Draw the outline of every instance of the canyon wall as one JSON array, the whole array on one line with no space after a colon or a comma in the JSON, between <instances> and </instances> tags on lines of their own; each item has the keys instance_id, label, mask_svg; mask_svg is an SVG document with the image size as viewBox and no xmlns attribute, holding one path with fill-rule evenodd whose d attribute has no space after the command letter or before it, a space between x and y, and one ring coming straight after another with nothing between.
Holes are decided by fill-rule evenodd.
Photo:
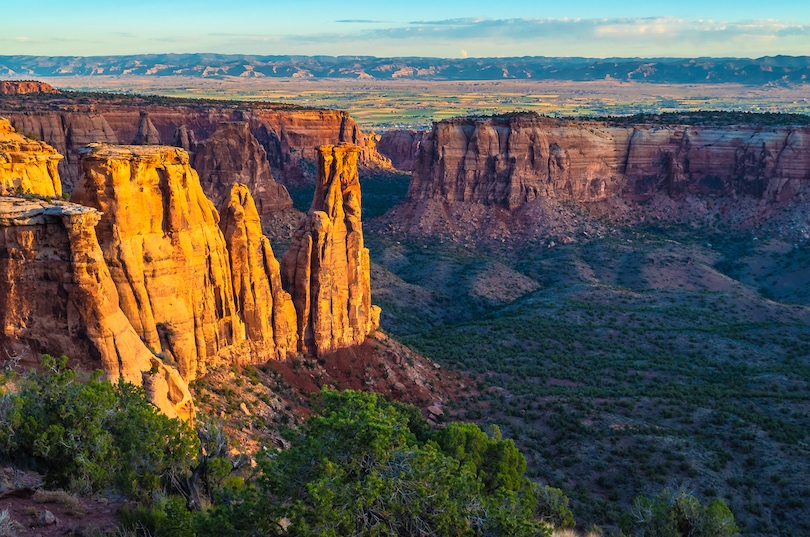
<instances>
[{"instance_id":1,"label":"canyon wall","mask_svg":"<svg viewBox=\"0 0 810 537\"><path fill-rule=\"evenodd\" d=\"M120 378L145 387L151 401L168 415L190 420L194 411L187 385L175 368L162 362L142 341L120 307L118 292L96 236L95 228L102 216L96 209L59 200L47 199L62 192L56 164L61 156L45 144L28 140L13 131L4 119L0 119L0 153L10 167L0 166L0 177L4 186L9 184L9 175L25 192L45 199L0 197L0 313L3 325L0 341L5 359L15 359L34 366L41 354L69 355L74 365L81 364L90 369L102 369L112 380Z\"/></svg>"},{"instance_id":2,"label":"canyon wall","mask_svg":"<svg viewBox=\"0 0 810 537\"><path fill-rule=\"evenodd\" d=\"M320 355L362 342L378 325L379 309L371 306L369 256L362 237L357 161L361 148L345 145L324 147L319 154L318 187L311 212L301 224L302 231L294 242L290 280L283 284L281 266L261 228L260 216L248 185L234 182L217 207L207 198L186 151L171 146L90 144L79 150L81 174L69 201L45 201L61 190L57 166L60 155L44 143L27 140L0 119L0 154L8 166L0 167L2 185L22 185L29 193L46 199L0 197L0 314L4 323L0 343L6 358L34 362L42 353L67 354L75 364L104 370L109 377L144 385L151 400L168 415L191 419L194 410L187 384L217 364L262 363L302 351ZM224 126L225 134L234 128L253 151L262 151L245 124ZM217 155L222 150L203 147L203 155ZM142 117L142 132L152 130Z\"/></svg>"},{"instance_id":3,"label":"canyon wall","mask_svg":"<svg viewBox=\"0 0 810 537\"><path fill-rule=\"evenodd\" d=\"M221 123L213 135L196 145L193 160L193 167L198 173L205 193L218 207L224 200L232 198L231 187L236 183L245 184L251 193L259 215L269 217L275 212L291 209L293 204L286 188L275 181L264 149L252 134L247 122Z\"/></svg>"},{"instance_id":4,"label":"canyon wall","mask_svg":"<svg viewBox=\"0 0 810 537\"><path fill-rule=\"evenodd\" d=\"M406 171L413 171L421 143L422 139L428 135L429 131L422 131L399 129L384 132L377 145L377 149L381 154L390 159L393 167L399 170Z\"/></svg>"},{"instance_id":5,"label":"canyon wall","mask_svg":"<svg viewBox=\"0 0 810 537\"><path fill-rule=\"evenodd\" d=\"M559 120L528 113L492 118L456 118L436 123L430 133L420 140L408 197L409 201L473 202L513 209L538 198L551 198L584 202L602 201L616 197L637 203L661 194L676 199L687 195L732 196L745 195L767 200L786 201L810 183L810 128L742 126L716 128L700 126L664 125L612 126L604 122Z\"/></svg>"},{"instance_id":6,"label":"canyon wall","mask_svg":"<svg viewBox=\"0 0 810 537\"><path fill-rule=\"evenodd\" d=\"M208 367L222 359L220 353L246 341L245 327L236 307L226 243L218 226L219 216L213 205L204 195L196 172L190 167L188 154L180 149L164 146L119 146L93 144L82 150L82 175L71 196L71 201L98 209L102 214L96 232L121 300L121 307L142 340L157 353L164 353L175 362L184 378L191 380L206 373Z\"/></svg>"},{"instance_id":7,"label":"canyon wall","mask_svg":"<svg viewBox=\"0 0 810 537\"><path fill-rule=\"evenodd\" d=\"M42 93L59 93L59 91L49 84L33 80L11 80L9 81L0 81L0 95L22 95Z\"/></svg>"},{"instance_id":8,"label":"canyon wall","mask_svg":"<svg viewBox=\"0 0 810 537\"><path fill-rule=\"evenodd\" d=\"M276 109L253 106L191 104L180 102L171 105L111 103L108 99L87 103L92 99L60 96L61 101L50 104L41 102L31 104L6 101L0 104L0 116L7 117L20 132L33 135L53 146L65 157L59 168L65 190L71 191L80 176L78 150L90 143L98 142L112 144L172 143L189 151L194 151L194 142L205 140L213 135L221 123L246 122L254 136L264 148L274 175L285 185L306 180L308 166L303 161L315 163L317 146L347 142L361 147L357 162L362 166L389 167L391 162L377 153L373 139L362 131L346 112L334 110L300 109ZM229 195L226 189L221 196Z\"/></svg>"},{"instance_id":9,"label":"canyon wall","mask_svg":"<svg viewBox=\"0 0 810 537\"><path fill-rule=\"evenodd\" d=\"M289 249L282 259L282 275L285 288L290 292L297 314L300 349L304 352L313 352L319 355L364 341L367 335L378 327L380 309L371 305L369 252L364 246L361 219L360 187L357 164L360 148L347 144L322 146L318 150L318 179L311 209L296 231Z\"/></svg>"}]
</instances>

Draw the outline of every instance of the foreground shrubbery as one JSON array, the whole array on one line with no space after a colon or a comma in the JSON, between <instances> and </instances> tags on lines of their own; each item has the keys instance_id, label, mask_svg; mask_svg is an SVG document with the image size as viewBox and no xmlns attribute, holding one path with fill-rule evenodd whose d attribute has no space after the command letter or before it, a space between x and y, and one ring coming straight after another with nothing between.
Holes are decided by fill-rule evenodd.
<instances>
[{"instance_id":1,"label":"foreground shrubbery","mask_svg":"<svg viewBox=\"0 0 810 537\"><path fill-rule=\"evenodd\" d=\"M196 436L183 422L166 418L147 402L143 390L122 382L115 386L95 376L82 383L64 360L45 357L43 373L31 373L17 380L17 389L0 397L0 455L20 465L28 465L45 474L48 485L91 491L112 487L149 501L122 514L122 525L132 533L152 537L333 536L505 536L550 536L552 528L572 528L575 521L561 490L538 485L523 477L527 462L511 440L503 439L495 426L485 434L476 424L456 423L432 430L417 408L364 392L323 390L316 398L316 413L298 430L287 433L290 449L261 453L255 470L237 477L225 455L228 443L219 428L201 420ZM633 535L727 537L737 532L732 513L718 500L704 509L692 496L678 492L637 499L622 528Z\"/></svg>"},{"instance_id":2,"label":"foreground shrubbery","mask_svg":"<svg viewBox=\"0 0 810 537\"><path fill-rule=\"evenodd\" d=\"M538 503L538 494L546 491L523 477L526 462L511 440L503 440L495 429L489 436L473 424L452 424L433 432L415 408L388 402L374 394L348 391L340 393L325 391L319 395L319 413L308 421L303 429L290 438L291 448L260 460L261 473L254 488L226 491L198 529L208 535L387 536L434 535L470 536L481 535L528 536L550 534L550 527L545 521L562 521L573 526L573 519L564 502L555 503L556 512L537 511L549 503Z\"/></svg>"},{"instance_id":3,"label":"foreground shrubbery","mask_svg":"<svg viewBox=\"0 0 810 537\"><path fill-rule=\"evenodd\" d=\"M31 373L18 379L18 388L14 394L3 394L0 403L0 456L19 465L31 467L45 476L47 486L88 492L114 487L132 496L145 496L160 488L175 474L184 472L197 455L199 442L193 430L178 420L169 419L147 401L142 388L126 383L113 384L102 379L99 372L83 383L78 380L76 372L66 367L66 357L54 358L46 355L43 360L44 373Z\"/></svg>"}]
</instances>

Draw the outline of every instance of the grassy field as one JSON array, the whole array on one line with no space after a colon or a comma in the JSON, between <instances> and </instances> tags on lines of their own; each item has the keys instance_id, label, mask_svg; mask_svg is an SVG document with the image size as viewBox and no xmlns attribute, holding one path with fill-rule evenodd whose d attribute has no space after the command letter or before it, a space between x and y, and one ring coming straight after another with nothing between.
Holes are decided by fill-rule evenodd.
<instances>
[{"instance_id":1,"label":"grassy field","mask_svg":"<svg viewBox=\"0 0 810 537\"><path fill-rule=\"evenodd\" d=\"M86 91L109 91L156 94L176 97L277 102L302 106L312 106L347 110L362 128L379 130L407 127L426 127L433 121L460 115L504 113L514 111L534 111L545 114L566 116L591 115L595 116L703 110L738 110L756 112L810 113L810 101L805 87L767 87L732 84L670 85L612 81L584 82L508 80L502 81L385 81L316 79L205 79L185 77L94 77L57 77L43 80L59 88Z\"/></svg>"},{"instance_id":2,"label":"grassy field","mask_svg":"<svg viewBox=\"0 0 810 537\"><path fill-rule=\"evenodd\" d=\"M543 249L473 251L444 243L371 236L375 301L383 307L383 327L428 357L478 378L477 393L454 409L456 417L500 426L526 453L532 478L562 488L570 496L581 527L594 523L612 526L637 494L653 494L667 485L683 484L705 500L720 497L728 501L746 535L805 535L810 533L810 391L810 300L806 288L810 249L772 241L755 241L751 234L669 228L661 229L626 229L609 237Z\"/></svg>"}]
</instances>

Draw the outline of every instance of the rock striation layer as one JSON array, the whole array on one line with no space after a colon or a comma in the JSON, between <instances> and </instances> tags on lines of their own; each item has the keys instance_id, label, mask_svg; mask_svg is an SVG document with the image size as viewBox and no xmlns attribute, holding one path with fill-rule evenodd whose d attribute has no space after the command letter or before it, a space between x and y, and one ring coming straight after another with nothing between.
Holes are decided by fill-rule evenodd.
<instances>
[{"instance_id":1,"label":"rock striation layer","mask_svg":"<svg viewBox=\"0 0 810 537\"><path fill-rule=\"evenodd\" d=\"M674 125L612 126L604 122L557 120L532 114L514 114L509 116L485 118L459 118L438 122L420 142L408 197L410 201L424 200L479 203L513 210L525 203L542 198L594 202L617 198L637 202L659 195L677 199L686 195L735 196L742 195L770 201L786 201L810 183L810 128L745 126L720 128Z\"/></svg>"},{"instance_id":2,"label":"rock striation layer","mask_svg":"<svg viewBox=\"0 0 810 537\"><path fill-rule=\"evenodd\" d=\"M291 209L293 204L287 189L275 181L264 149L252 134L248 122L230 122L220 124L217 130L212 136L196 145L193 166L198 173L205 194L218 206L225 200L231 199L231 187L237 183L245 184L251 193L260 216L267 216L279 211Z\"/></svg>"},{"instance_id":3,"label":"rock striation layer","mask_svg":"<svg viewBox=\"0 0 810 537\"><path fill-rule=\"evenodd\" d=\"M379 325L379 308L371 305L369 252L364 246L361 221L361 203L357 164L360 148L349 144L321 146L318 151L318 179L311 209L296 231L289 249L282 259L282 277L286 288L291 294L298 319L299 347L302 351L322 355L338 348L360 343Z\"/></svg>"},{"instance_id":4,"label":"rock striation layer","mask_svg":"<svg viewBox=\"0 0 810 537\"><path fill-rule=\"evenodd\" d=\"M176 369L163 363L145 346L120 308L116 288L93 230L101 215L94 209L61 201L49 202L16 198L0 198L0 309L3 325L0 343L7 356L17 355L64 354L93 368L102 368L111 379L121 378L138 385L144 384L151 400L166 414L189 420L193 414L193 404L187 386Z\"/></svg>"},{"instance_id":5,"label":"rock striation layer","mask_svg":"<svg viewBox=\"0 0 810 537\"><path fill-rule=\"evenodd\" d=\"M0 196L16 192L29 193L44 196L61 196L62 192L58 171L58 164L62 157L51 147L44 143L31 139L16 132L9 122L5 118L0 118Z\"/></svg>"}]
</instances>

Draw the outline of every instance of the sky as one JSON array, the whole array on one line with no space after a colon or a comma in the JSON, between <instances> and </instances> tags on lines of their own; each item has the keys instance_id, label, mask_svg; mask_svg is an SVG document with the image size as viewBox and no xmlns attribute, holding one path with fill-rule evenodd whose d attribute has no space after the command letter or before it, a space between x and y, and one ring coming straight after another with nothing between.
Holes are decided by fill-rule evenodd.
<instances>
[{"instance_id":1,"label":"sky","mask_svg":"<svg viewBox=\"0 0 810 537\"><path fill-rule=\"evenodd\" d=\"M105 55L208 52L271 55L344 55L462 57L532 56L639 57L758 57L766 55L810 55L810 0L667 0L520 0L406 0L402 2L354 0L135 0L104 2L97 0L39 0L35 2L3 2L0 18L0 55Z\"/></svg>"}]
</instances>

